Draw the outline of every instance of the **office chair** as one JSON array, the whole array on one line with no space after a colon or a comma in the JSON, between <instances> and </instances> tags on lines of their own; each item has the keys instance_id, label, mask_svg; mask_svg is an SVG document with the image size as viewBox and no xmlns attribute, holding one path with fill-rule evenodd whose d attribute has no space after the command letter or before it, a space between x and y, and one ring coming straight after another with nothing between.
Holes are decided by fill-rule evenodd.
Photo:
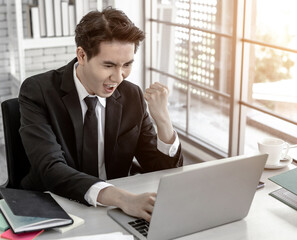
<instances>
[{"instance_id":1,"label":"office chair","mask_svg":"<svg viewBox=\"0 0 297 240\"><path fill-rule=\"evenodd\" d=\"M14 98L2 102L1 106L2 108L2 113L4 132L5 147L6 153L6 157L8 176L8 182L6 187L11 188L20 188L20 183L23 177L28 173L30 168L30 164L24 149L19 132L20 124L20 115L18 98Z\"/></svg>"}]
</instances>

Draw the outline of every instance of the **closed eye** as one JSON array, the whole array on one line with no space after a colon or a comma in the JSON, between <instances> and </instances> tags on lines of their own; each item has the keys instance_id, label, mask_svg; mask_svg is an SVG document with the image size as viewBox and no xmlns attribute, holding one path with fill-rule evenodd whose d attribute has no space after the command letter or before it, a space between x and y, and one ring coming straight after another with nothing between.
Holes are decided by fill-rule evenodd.
<instances>
[{"instance_id":1,"label":"closed eye","mask_svg":"<svg viewBox=\"0 0 297 240\"><path fill-rule=\"evenodd\" d=\"M132 60L124 64L125 67L127 67L131 66L134 61L135 60Z\"/></svg>"},{"instance_id":2,"label":"closed eye","mask_svg":"<svg viewBox=\"0 0 297 240\"><path fill-rule=\"evenodd\" d=\"M104 67L109 68L116 66L116 64L110 61L104 61L103 64Z\"/></svg>"},{"instance_id":3,"label":"closed eye","mask_svg":"<svg viewBox=\"0 0 297 240\"><path fill-rule=\"evenodd\" d=\"M124 67L128 67L132 65L132 63L128 63L124 64Z\"/></svg>"},{"instance_id":4,"label":"closed eye","mask_svg":"<svg viewBox=\"0 0 297 240\"><path fill-rule=\"evenodd\" d=\"M104 67L109 68L114 67L114 65L104 65Z\"/></svg>"}]
</instances>

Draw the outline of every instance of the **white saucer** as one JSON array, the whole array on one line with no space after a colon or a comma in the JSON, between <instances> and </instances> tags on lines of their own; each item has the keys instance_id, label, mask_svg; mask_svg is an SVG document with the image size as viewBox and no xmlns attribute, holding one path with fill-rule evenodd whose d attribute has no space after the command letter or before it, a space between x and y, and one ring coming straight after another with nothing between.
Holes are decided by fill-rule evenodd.
<instances>
[{"instance_id":1,"label":"white saucer","mask_svg":"<svg viewBox=\"0 0 297 240\"><path fill-rule=\"evenodd\" d=\"M292 160L293 160L291 156L287 156L287 158L281 160L279 164L275 165L271 165L267 164L265 165L265 169L278 169L288 166L291 162L292 164Z\"/></svg>"}]
</instances>

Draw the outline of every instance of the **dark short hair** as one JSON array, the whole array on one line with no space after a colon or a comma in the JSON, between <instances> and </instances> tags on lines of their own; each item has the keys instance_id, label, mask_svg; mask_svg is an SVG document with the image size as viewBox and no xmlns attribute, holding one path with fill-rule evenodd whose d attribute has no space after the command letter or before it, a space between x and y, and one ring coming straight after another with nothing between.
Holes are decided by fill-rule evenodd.
<instances>
[{"instance_id":1,"label":"dark short hair","mask_svg":"<svg viewBox=\"0 0 297 240\"><path fill-rule=\"evenodd\" d=\"M115 9L111 7L108 7L101 12L97 11L92 11L87 14L81 19L80 23L76 26L75 35L75 39L77 47L82 47L86 53L88 60L95 56L99 53L99 47L101 42L110 42L114 40L131 43L135 43L135 54L137 50L140 42L144 39L144 35L143 31L136 27L132 21L127 17L125 13L119 10Z\"/></svg>"}]
</instances>

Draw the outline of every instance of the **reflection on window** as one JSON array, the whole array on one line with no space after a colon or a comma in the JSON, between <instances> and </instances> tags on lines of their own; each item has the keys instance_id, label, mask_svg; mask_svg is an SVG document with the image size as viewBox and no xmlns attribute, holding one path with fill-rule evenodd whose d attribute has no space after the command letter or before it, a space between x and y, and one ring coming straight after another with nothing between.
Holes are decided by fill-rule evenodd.
<instances>
[{"instance_id":1,"label":"reflection on window","mask_svg":"<svg viewBox=\"0 0 297 240\"><path fill-rule=\"evenodd\" d=\"M231 62L229 53L231 49L231 37L223 39L223 37L215 35L217 28L222 31L221 23L227 24L222 20L229 12L222 16L217 0L198 0L194 1L184 0L177 0L173 1L160 1L159 7L156 15L158 19L168 22L175 22L180 26L158 23L151 24L155 30L152 40L155 47L152 53L152 67L165 74L153 74L152 81L160 81L169 86L170 91L169 104L169 110L173 124L178 129L183 131L189 136L222 152L227 153L228 149L229 127L229 104ZM172 79L166 75L167 73L177 78Z\"/></svg>"},{"instance_id":2,"label":"reflection on window","mask_svg":"<svg viewBox=\"0 0 297 240\"><path fill-rule=\"evenodd\" d=\"M297 1L291 0L250 0L247 4L248 7L247 18L249 18L248 27L246 30L247 38L250 38L272 44L292 49L296 49L297 37L297 27L296 29L297 16L296 12L297 6Z\"/></svg>"},{"instance_id":3,"label":"reflection on window","mask_svg":"<svg viewBox=\"0 0 297 240\"><path fill-rule=\"evenodd\" d=\"M252 16L250 26L246 30L247 36L254 40L260 41L260 42L274 45L276 48L263 45L262 46L256 45L246 46L250 48L249 57L249 62L244 63L250 65L248 76L249 74L249 102L265 108L276 113L297 121L297 112L292 110L297 102L297 91L295 91L297 84L297 57L296 53L297 35L296 23L297 19L296 11L297 5L297 1L286 0L282 1L274 0L262 0L260 1L252 0L249 5ZM287 51L288 48L296 51L294 52ZM266 8L269 4L269 10Z\"/></svg>"},{"instance_id":4,"label":"reflection on window","mask_svg":"<svg viewBox=\"0 0 297 240\"><path fill-rule=\"evenodd\" d=\"M228 152L228 139L229 135L228 131L229 121L228 115L229 109L229 100L222 97L217 97L213 98L212 94L211 94L206 91L202 91L198 96L194 95L191 99L191 103L189 117L189 134L194 137L198 138L205 143L219 150L224 152ZM196 91L195 87L192 91Z\"/></svg>"},{"instance_id":5,"label":"reflection on window","mask_svg":"<svg viewBox=\"0 0 297 240\"><path fill-rule=\"evenodd\" d=\"M297 18L297 1L289 0L237 0L157 0L156 8L158 13L152 21L156 30L152 35L152 41L157 43L156 48L152 48L152 69L158 73L157 78L152 78L153 81L160 80L169 85L171 90L170 103L170 110L175 126L184 131L185 135L197 139L197 144L203 142L209 145L209 149L218 149L225 153L238 154L249 153L257 148L255 144L259 138L267 135L282 138L292 143L297 143L297 47L297 30L296 26ZM235 126L230 126L231 122L239 123ZM233 5L239 7L233 12ZM240 139L232 139L236 134ZM233 29L233 26L240 26L239 29ZM238 22L234 24L233 15ZM228 131L232 133L231 138Z\"/></svg>"},{"instance_id":6,"label":"reflection on window","mask_svg":"<svg viewBox=\"0 0 297 240\"><path fill-rule=\"evenodd\" d=\"M208 33L193 29L189 30L181 27L177 27L175 36L175 74L183 79L188 77L188 69L190 64L190 81L212 88L214 88L215 82L215 68L216 38L215 34ZM217 9L217 1L192 1L191 8L191 20L190 17L190 7L189 0L176 1L176 18L177 22L187 25L189 24L194 27L210 30L215 30ZM196 87L191 87L190 90L191 94L213 99L213 95ZM175 87L176 87L182 90L187 90L188 86L184 83L176 83ZM191 49L190 60L189 57L189 52L188 45L189 37L191 40ZM218 48L217 52L219 52Z\"/></svg>"},{"instance_id":7,"label":"reflection on window","mask_svg":"<svg viewBox=\"0 0 297 240\"><path fill-rule=\"evenodd\" d=\"M243 100L262 109L287 119L297 122L297 113L296 109L297 103L297 53L296 49L297 39L297 30L296 25L297 17L295 10L297 6L297 2L288 0L281 1L271 0L263 0L259 1L253 0L248 3L248 7L251 18L248 26L245 31L248 38L256 42L245 43L245 56L243 64L249 66L249 70L243 73L244 79L248 82L246 92L248 92L247 99ZM251 152L251 147L258 139L267 135L281 138L291 143L297 143L297 138L296 125L252 109L245 109L246 115L247 126L246 135L250 135L245 141L245 152ZM269 11L266 10L269 4Z\"/></svg>"},{"instance_id":8,"label":"reflection on window","mask_svg":"<svg viewBox=\"0 0 297 240\"><path fill-rule=\"evenodd\" d=\"M297 55L290 53L266 47L255 46L251 48L255 55L255 60L249 64L255 68L250 68L250 78L251 84L250 95L251 103L286 117L297 120L297 113L296 109L297 97L297 65L294 64L297 62Z\"/></svg>"}]
</instances>

